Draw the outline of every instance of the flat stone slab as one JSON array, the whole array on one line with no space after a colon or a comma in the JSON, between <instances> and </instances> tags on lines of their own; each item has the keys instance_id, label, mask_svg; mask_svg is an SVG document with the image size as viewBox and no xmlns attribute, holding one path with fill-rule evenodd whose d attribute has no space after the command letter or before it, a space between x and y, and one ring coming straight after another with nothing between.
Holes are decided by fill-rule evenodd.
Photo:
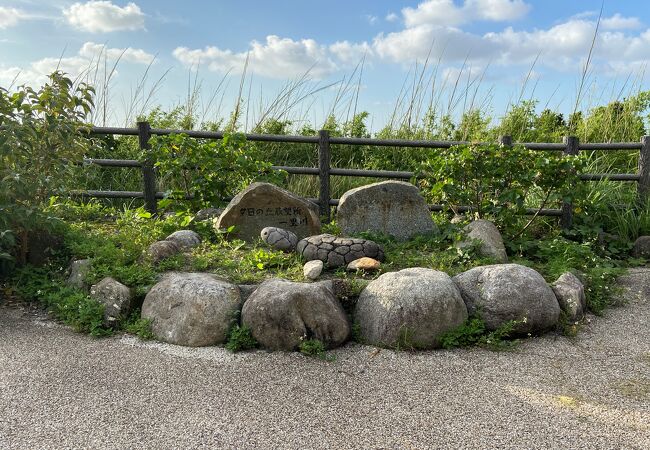
<instances>
[{"instance_id":1,"label":"flat stone slab","mask_svg":"<svg viewBox=\"0 0 650 450\"><path fill-rule=\"evenodd\" d=\"M353 235L363 232L373 232L389 235L401 240L407 240L415 236L431 233L435 228L428 206L416 186L409 183L398 181L384 181L349 190L341 197L337 210L337 223L345 235Z\"/></svg>"},{"instance_id":2,"label":"flat stone slab","mask_svg":"<svg viewBox=\"0 0 650 450\"><path fill-rule=\"evenodd\" d=\"M276 227L290 231L300 238L320 233L320 222L317 212L316 205L270 183L253 183L234 197L215 223L217 229L227 229L232 226L236 226L232 236L248 242L252 242L258 239L262 230L267 227Z\"/></svg>"}]
</instances>

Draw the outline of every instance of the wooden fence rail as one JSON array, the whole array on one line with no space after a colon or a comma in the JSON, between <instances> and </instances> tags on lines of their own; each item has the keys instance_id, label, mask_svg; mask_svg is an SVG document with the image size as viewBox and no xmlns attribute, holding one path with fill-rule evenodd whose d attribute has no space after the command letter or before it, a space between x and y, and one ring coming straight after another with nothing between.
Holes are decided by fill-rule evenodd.
<instances>
[{"instance_id":1,"label":"wooden fence rail","mask_svg":"<svg viewBox=\"0 0 650 450\"><path fill-rule=\"evenodd\" d=\"M318 145L318 167L271 166L275 170L283 170L291 174L319 176L319 199L310 199L319 205L320 215L328 221L331 215L331 207L338 205L338 199L331 199L330 176L367 177L398 179L411 179L417 174L406 171L369 170L337 168L331 168L331 145L382 146L420 148L444 148L471 143L466 141L443 141L332 137L327 130L320 130L317 136L300 136L257 134L245 134L247 140L257 142L308 143ZM577 137L570 136L565 138L563 143L519 143L527 148L533 150L562 152L566 155L575 155L582 151L605 151L636 150L640 152L638 170L637 174L581 174L580 179L584 181L595 181L606 180L628 182L637 182L638 200L645 201L650 194L650 136L643 136L639 142L613 143L580 143ZM141 167L143 179L143 191L76 191L75 195L93 198L143 198L146 209L153 214L157 213L157 199L162 199L164 194L156 190L156 174L154 168L155 161L146 158L144 162L133 160L104 159L86 159L86 163L107 167ZM186 134L191 137L201 139L222 139L225 132L216 132L151 128L149 122L139 122L137 128L93 127L90 133L96 135L117 135L138 136L140 148L146 154L149 149L149 141L152 135ZM561 225L565 228L570 227L573 219L573 209L571 204L563 204L561 209L542 209L538 215L559 217ZM498 141L503 145L514 145L510 136L501 136ZM444 207L440 205L429 205L432 211L441 211ZM527 214L536 214L538 209L528 209ZM458 212L466 212L468 207L460 207Z\"/></svg>"}]
</instances>

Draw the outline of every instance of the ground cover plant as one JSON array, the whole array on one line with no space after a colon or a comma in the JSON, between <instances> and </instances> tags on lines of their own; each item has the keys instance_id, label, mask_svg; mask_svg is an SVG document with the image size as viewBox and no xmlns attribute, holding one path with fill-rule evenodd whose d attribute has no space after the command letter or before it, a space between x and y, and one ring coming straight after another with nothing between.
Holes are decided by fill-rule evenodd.
<instances>
[{"instance_id":1,"label":"ground cover plant","mask_svg":"<svg viewBox=\"0 0 650 450\"><path fill-rule=\"evenodd\" d=\"M313 178L292 176L269 171L271 165L315 166L316 149L307 144L248 143L237 131L237 118L227 126L231 132L223 141L198 141L181 134L152 139L152 151L145 156L131 137L90 139L84 119L92 107L92 87L74 84L61 74L53 74L49 84L38 90L23 88L14 94L0 89L0 126L4 127L1 141L0 250L3 283L8 292L28 300L38 300L59 319L84 332L100 336L115 332L102 324L102 308L83 291L65 284L66 269L72 259L91 258L93 266L85 281L89 286L108 276L132 288L139 303L162 272L173 270L211 272L239 284L251 284L275 277L304 282L301 259L295 254L274 251L260 241L251 243L229 238L229 230L215 231L210 222L197 221L193 216L200 207L218 206L252 180L269 179L298 194L313 198L318 190ZM351 284L351 306L363 285L383 273L410 267L427 267L455 274L493 261L478 256L475 247L457 247L463 225L474 218L494 219L503 231L511 261L535 268L551 283L564 271L573 271L585 282L589 310L599 315L616 300L613 283L626 267L644 262L629 257L631 244L639 235L650 234L649 204L637 201L634 185L604 181L588 185L576 179L581 172L633 171L639 152L596 152L572 158L514 147L469 144L442 151L426 152L411 149L333 146L333 166L415 171L422 176L418 181L429 200L447 205L445 211L433 214L438 232L401 243L386 236L361 234L383 245L387 259L379 272L368 274L340 270L326 272L324 278L342 278ZM437 115L433 109L422 124L392 123L374 135L378 137L496 141L498 135L509 134L517 141L559 141L569 131L590 141L637 140L645 130L650 95L643 93L568 118L546 109L537 114L535 101L516 104L495 127L481 111L467 111L455 123L450 115ZM155 156L159 173L159 189L168 194L158 205L167 214L154 217L136 201L84 201L67 198L70 188L141 189L141 174L127 171L118 175L75 164L85 157L109 157L140 159ZM202 245L155 264L144 255L148 245L180 229L192 229L202 236ZM473 317L460 329L446 337L442 346L497 345L511 335L507 328L487 334L478 317ZM60 238L45 267L35 267L25 263L30 231L52 233ZM334 136L369 137L366 113L357 113L342 122L332 115L324 126ZM561 230L555 219L520 214L527 208L555 207L569 199L574 205L575 220L572 229ZM255 132L315 135L314 128L303 123L297 130L292 121L268 117L257 125ZM165 112L157 109L147 117L158 127L190 128L199 122L179 110ZM236 352L257 346L249 331L236 321L231 328L228 349ZM120 329L150 339L149 324L134 313ZM336 197L349 188L375 180L332 177ZM471 205L471 211L455 224L450 221L457 205ZM315 342L300 350L307 354L322 354ZM334 222L324 227L324 232L338 233ZM38 163L39 171L32 171L31 157Z\"/></svg>"}]
</instances>

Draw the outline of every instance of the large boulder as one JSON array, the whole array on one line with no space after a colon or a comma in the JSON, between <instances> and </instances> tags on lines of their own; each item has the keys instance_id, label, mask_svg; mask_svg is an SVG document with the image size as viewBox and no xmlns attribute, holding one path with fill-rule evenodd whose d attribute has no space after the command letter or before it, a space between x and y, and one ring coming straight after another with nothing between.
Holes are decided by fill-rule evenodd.
<instances>
[{"instance_id":1,"label":"large boulder","mask_svg":"<svg viewBox=\"0 0 650 450\"><path fill-rule=\"evenodd\" d=\"M274 227L286 229L294 233L300 238L320 233L320 223L316 205L270 183L253 183L234 197L215 223L216 229L227 229L234 225L234 231L231 236L250 242L257 240L265 227Z\"/></svg>"},{"instance_id":2,"label":"large boulder","mask_svg":"<svg viewBox=\"0 0 650 450\"><path fill-rule=\"evenodd\" d=\"M165 342L192 347L216 345L226 341L229 328L241 305L241 298L239 288L210 274L202 273L169 273L164 276L160 282L153 286L145 298L142 308L142 318L151 320L151 329L156 338Z\"/></svg>"},{"instance_id":3,"label":"large boulder","mask_svg":"<svg viewBox=\"0 0 650 450\"><path fill-rule=\"evenodd\" d=\"M299 241L296 247L296 252L302 256L306 261L319 260L326 264L331 268L342 267L357 259L368 257L383 261L384 257L383 249L373 241L365 239L355 238L344 238L338 237L328 234L322 234L306 238Z\"/></svg>"},{"instance_id":4,"label":"large boulder","mask_svg":"<svg viewBox=\"0 0 650 450\"><path fill-rule=\"evenodd\" d=\"M551 286L555 294L561 308L565 313L569 321L575 321L582 318L586 309L586 298L584 286L580 279L571 272L566 272L559 277Z\"/></svg>"},{"instance_id":5,"label":"large boulder","mask_svg":"<svg viewBox=\"0 0 650 450\"><path fill-rule=\"evenodd\" d=\"M434 348L438 346L441 335L461 325L469 316L459 290L450 277L442 272L425 268L411 268L395 272L386 273L370 283L362 292L356 305L355 320L359 323L362 340L366 343L379 346L415 348Z\"/></svg>"},{"instance_id":6,"label":"large boulder","mask_svg":"<svg viewBox=\"0 0 650 450\"><path fill-rule=\"evenodd\" d=\"M67 280L67 284L78 289L84 290L88 290L88 283L86 282L86 278L90 272L92 263L90 259L73 260L69 269L70 274Z\"/></svg>"},{"instance_id":7,"label":"large boulder","mask_svg":"<svg viewBox=\"0 0 650 450\"><path fill-rule=\"evenodd\" d=\"M478 314L483 320L488 330L495 330L505 323L511 321L518 321L514 332L523 333L529 333L546 330L556 325L560 314L560 307L553 291L539 273L530 268L515 264L501 264L495 265L481 266L462 273L454 277L454 281L458 285L470 315Z\"/></svg>"},{"instance_id":8,"label":"large boulder","mask_svg":"<svg viewBox=\"0 0 650 450\"><path fill-rule=\"evenodd\" d=\"M337 211L337 223L345 235L352 235L364 232L371 232L389 235L401 240L407 240L414 236L434 232L434 224L428 207L424 199L420 194L418 188L409 183L398 181L385 181L364 186L347 191L340 199Z\"/></svg>"},{"instance_id":9,"label":"large boulder","mask_svg":"<svg viewBox=\"0 0 650 450\"><path fill-rule=\"evenodd\" d=\"M127 318L131 311L133 295L130 288L110 277L106 277L96 284L91 287L90 292L90 297L104 305L104 324L108 326L114 326L121 321Z\"/></svg>"},{"instance_id":10,"label":"large boulder","mask_svg":"<svg viewBox=\"0 0 650 450\"><path fill-rule=\"evenodd\" d=\"M456 245L460 248L470 246L474 240L479 241L480 245L478 251L480 255L492 258L499 263L506 263L508 259L502 237L497 227L490 221L480 219L470 222L464 229L465 233L465 238Z\"/></svg>"},{"instance_id":11,"label":"large boulder","mask_svg":"<svg viewBox=\"0 0 650 450\"><path fill-rule=\"evenodd\" d=\"M250 328L255 339L265 348L272 350L294 351L305 339L318 339L328 348L336 347L345 342L350 333L350 327L346 314L336 297L331 283L299 283L278 279L263 282L245 302L242 311L242 323Z\"/></svg>"}]
</instances>

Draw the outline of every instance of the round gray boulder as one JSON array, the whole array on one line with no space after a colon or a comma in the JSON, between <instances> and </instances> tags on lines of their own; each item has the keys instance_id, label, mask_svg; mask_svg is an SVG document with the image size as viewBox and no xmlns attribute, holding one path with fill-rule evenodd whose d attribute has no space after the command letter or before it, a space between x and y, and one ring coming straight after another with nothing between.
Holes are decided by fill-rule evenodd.
<instances>
[{"instance_id":1,"label":"round gray boulder","mask_svg":"<svg viewBox=\"0 0 650 450\"><path fill-rule=\"evenodd\" d=\"M361 336L365 343L384 347L434 348L439 346L439 339L441 335L461 325L468 317L467 309L458 289L450 277L442 272L424 268L412 268L394 272L385 273L370 283L362 292L358 300L355 313L355 319L360 325Z\"/></svg>"},{"instance_id":2,"label":"round gray boulder","mask_svg":"<svg viewBox=\"0 0 650 450\"><path fill-rule=\"evenodd\" d=\"M201 244L201 238L199 234L194 231L190 230L178 230L168 236L165 240L170 241L176 243L181 251L185 251L193 248Z\"/></svg>"},{"instance_id":3,"label":"round gray boulder","mask_svg":"<svg viewBox=\"0 0 650 450\"><path fill-rule=\"evenodd\" d=\"M478 314L483 320L488 330L494 330L505 323L511 321L520 321L514 330L519 333L528 333L546 330L556 325L560 314L560 307L553 291L539 273L530 268L515 264L498 264L478 267L457 275L453 279L459 288L470 315Z\"/></svg>"},{"instance_id":4,"label":"round gray boulder","mask_svg":"<svg viewBox=\"0 0 650 450\"><path fill-rule=\"evenodd\" d=\"M466 234L464 239L456 245L460 248L467 247L475 240L480 242L480 246L478 251L480 255L494 259L497 263L506 263L508 259L502 237L497 227L490 221L480 219L470 222L464 229Z\"/></svg>"},{"instance_id":5,"label":"round gray boulder","mask_svg":"<svg viewBox=\"0 0 650 450\"><path fill-rule=\"evenodd\" d=\"M241 305L241 298L239 288L210 274L202 273L169 273L164 276L160 282L153 286L145 298L142 309L142 318L151 320L151 329L156 338L165 342L192 347L216 345L226 341L229 328Z\"/></svg>"},{"instance_id":6,"label":"round gray boulder","mask_svg":"<svg viewBox=\"0 0 650 450\"><path fill-rule=\"evenodd\" d=\"M275 249L286 252L291 252L295 250L296 245L298 242L298 238L296 234L290 231L276 227L264 227L261 232L260 235L263 241Z\"/></svg>"},{"instance_id":7,"label":"round gray boulder","mask_svg":"<svg viewBox=\"0 0 650 450\"><path fill-rule=\"evenodd\" d=\"M328 348L336 347L344 343L350 334L350 326L346 315L333 291L331 283L299 283L278 279L263 282L246 301L242 310L242 323L250 328L255 339L265 348L272 350L292 351L298 349L300 343L307 339L318 339Z\"/></svg>"}]
</instances>

